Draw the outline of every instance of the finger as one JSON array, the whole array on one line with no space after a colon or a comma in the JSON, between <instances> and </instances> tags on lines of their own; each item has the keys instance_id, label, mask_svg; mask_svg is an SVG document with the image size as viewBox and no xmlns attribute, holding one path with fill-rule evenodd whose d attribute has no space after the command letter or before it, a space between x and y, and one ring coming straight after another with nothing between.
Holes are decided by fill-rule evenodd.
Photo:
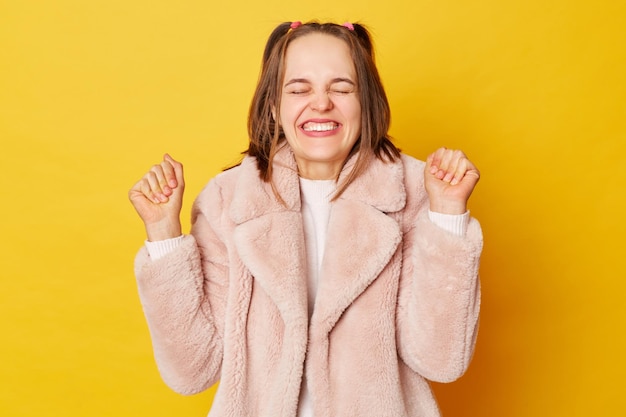
<instances>
[{"instance_id":1,"label":"finger","mask_svg":"<svg viewBox=\"0 0 626 417\"><path fill-rule=\"evenodd\" d=\"M469 166L467 164L469 161L461 150L455 150L450 152L450 158L446 168L446 172L443 180L452 184L455 179L460 180Z\"/></svg>"},{"instance_id":2,"label":"finger","mask_svg":"<svg viewBox=\"0 0 626 417\"><path fill-rule=\"evenodd\" d=\"M477 183L480 178L480 173L473 163L468 159L464 157L463 164L463 169L458 172L455 176L455 179L451 182L452 186L462 182L473 182L473 186Z\"/></svg>"},{"instance_id":3,"label":"finger","mask_svg":"<svg viewBox=\"0 0 626 417\"><path fill-rule=\"evenodd\" d=\"M431 154L429 156L426 161L429 161L429 172L434 175L438 172L441 163L441 159L446 150L446 148L445 147L441 147Z\"/></svg>"},{"instance_id":4,"label":"finger","mask_svg":"<svg viewBox=\"0 0 626 417\"><path fill-rule=\"evenodd\" d=\"M164 161L159 164L155 165L151 168L151 172L155 175L158 182L160 192L169 197L172 193L172 187L169 186L169 177L173 177L173 169L169 163L169 162Z\"/></svg>"},{"instance_id":5,"label":"finger","mask_svg":"<svg viewBox=\"0 0 626 417\"><path fill-rule=\"evenodd\" d=\"M451 177L450 177L449 181L451 185L455 185L462 181L469 167L469 161L464 156L458 160L456 167L454 171L449 173Z\"/></svg>"},{"instance_id":6,"label":"finger","mask_svg":"<svg viewBox=\"0 0 626 417\"><path fill-rule=\"evenodd\" d=\"M163 182L163 173L161 168L159 165L155 165L144 177L144 178L148 184L149 194L152 200L156 199L156 203L167 202L169 197L162 191L161 185Z\"/></svg>"},{"instance_id":7,"label":"finger","mask_svg":"<svg viewBox=\"0 0 626 417\"><path fill-rule=\"evenodd\" d=\"M135 188L148 200L156 204L160 204L160 201L157 196L153 191L150 183L147 178L147 173L137 184Z\"/></svg>"},{"instance_id":8,"label":"finger","mask_svg":"<svg viewBox=\"0 0 626 417\"><path fill-rule=\"evenodd\" d=\"M171 190L167 184L167 171L173 170L167 166L170 165L166 162L162 162L159 164L151 166L150 172L154 174L158 183L159 187L159 191L165 194L171 193Z\"/></svg>"},{"instance_id":9,"label":"finger","mask_svg":"<svg viewBox=\"0 0 626 417\"><path fill-rule=\"evenodd\" d=\"M442 169L444 173L442 180L449 183L453 179L459 164L459 151L448 150L445 155L442 164Z\"/></svg>"},{"instance_id":10,"label":"finger","mask_svg":"<svg viewBox=\"0 0 626 417\"><path fill-rule=\"evenodd\" d=\"M427 157L426 162L425 172L427 172L432 175L436 173L438 168L437 167L434 162L435 161L435 157L434 153L432 153Z\"/></svg>"},{"instance_id":11,"label":"finger","mask_svg":"<svg viewBox=\"0 0 626 417\"><path fill-rule=\"evenodd\" d=\"M162 171L163 177L159 179L161 187L164 193L169 196L177 186L178 184L176 177L175 169L169 161L164 160L160 165Z\"/></svg>"},{"instance_id":12,"label":"finger","mask_svg":"<svg viewBox=\"0 0 626 417\"><path fill-rule=\"evenodd\" d=\"M456 167L456 152L448 149L444 149L440 156L440 161L437 173L434 175L439 179L448 182L451 180L452 176L450 173L454 171Z\"/></svg>"},{"instance_id":13,"label":"finger","mask_svg":"<svg viewBox=\"0 0 626 417\"><path fill-rule=\"evenodd\" d=\"M160 164L163 166L166 176L166 180L169 187L174 188L178 187L178 182L176 170L175 165L179 163L173 159L170 155L166 153L163 158L163 162Z\"/></svg>"},{"instance_id":14,"label":"finger","mask_svg":"<svg viewBox=\"0 0 626 417\"><path fill-rule=\"evenodd\" d=\"M150 195L149 184L148 187L145 183L145 179L142 177L138 182L134 184L132 188L130 189L128 194L129 198L134 205L138 200L143 200L154 201Z\"/></svg>"},{"instance_id":15,"label":"finger","mask_svg":"<svg viewBox=\"0 0 626 417\"><path fill-rule=\"evenodd\" d=\"M478 169L472 164L472 165L465 173L462 179L462 181L472 181L475 185L480 179L480 173Z\"/></svg>"},{"instance_id":16,"label":"finger","mask_svg":"<svg viewBox=\"0 0 626 417\"><path fill-rule=\"evenodd\" d=\"M172 167L174 171L175 179L177 185L180 185L184 187L184 178L183 165L179 162L173 159L170 155L166 153L164 156L164 160L168 162Z\"/></svg>"}]
</instances>

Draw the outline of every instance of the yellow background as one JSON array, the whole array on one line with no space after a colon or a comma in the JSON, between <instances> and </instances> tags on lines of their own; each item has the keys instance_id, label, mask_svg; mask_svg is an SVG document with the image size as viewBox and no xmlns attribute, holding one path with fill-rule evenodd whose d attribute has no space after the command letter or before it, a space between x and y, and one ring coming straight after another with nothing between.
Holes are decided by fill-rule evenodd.
<instances>
[{"instance_id":1,"label":"yellow background","mask_svg":"<svg viewBox=\"0 0 626 417\"><path fill-rule=\"evenodd\" d=\"M141 224L127 200L127 189L166 151L185 163L187 178L185 224L192 199L209 178L237 159L246 142L246 112L258 74L258 65L266 37L277 23L290 20L360 21L369 25L375 37L379 65L393 109L392 133L403 150L421 159L440 145L463 148L484 174L471 202L472 213L483 223L486 241L482 266L483 308L477 353L468 374L453 384L434 386L445 416L617 416L625 413L626 337L625 199L626 163L626 8L624 1L522 0L397 1L250 1L72 0L40 1L0 0L0 263L0 416L206 416L212 392L190 397L177 396L162 383L156 371L132 273L132 260L144 237Z\"/></svg>"}]
</instances>

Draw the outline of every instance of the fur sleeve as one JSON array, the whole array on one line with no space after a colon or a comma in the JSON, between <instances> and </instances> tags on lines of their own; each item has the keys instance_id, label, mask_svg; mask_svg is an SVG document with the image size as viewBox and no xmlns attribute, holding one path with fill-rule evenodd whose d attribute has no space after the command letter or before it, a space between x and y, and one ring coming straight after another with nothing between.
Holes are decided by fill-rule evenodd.
<instances>
[{"instance_id":1,"label":"fur sleeve","mask_svg":"<svg viewBox=\"0 0 626 417\"><path fill-rule=\"evenodd\" d=\"M475 219L471 219L465 236L459 237L443 230L431 222L427 217L428 202L423 189L422 164L413 169L407 169L407 190L409 197L404 215L406 226L403 238L403 265L400 281L397 316L398 326L398 347L400 356L407 365L427 379L442 382L450 382L460 377L466 370L472 357L477 334L480 302L480 285L478 272L482 243L482 232L479 224Z\"/></svg>"},{"instance_id":2,"label":"fur sleeve","mask_svg":"<svg viewBox=\"0 0 626 417\"><path fill-rule=\"evenodd\" d=\"M226 248L218 234L220 217L214 214L222 209L220 190L211 182L196 201L192 213L192 234L184 237L180 246L162 258L152 261L143 247L137 255L135 265L139 294L150 332L156 362L163 379L170 388L182 394L193 394L204 390L219 380L223 352L222 337L228 273ZM207 205L211 201L211 207L213 218L207 216Z\"/></svg>"}]
</instances>

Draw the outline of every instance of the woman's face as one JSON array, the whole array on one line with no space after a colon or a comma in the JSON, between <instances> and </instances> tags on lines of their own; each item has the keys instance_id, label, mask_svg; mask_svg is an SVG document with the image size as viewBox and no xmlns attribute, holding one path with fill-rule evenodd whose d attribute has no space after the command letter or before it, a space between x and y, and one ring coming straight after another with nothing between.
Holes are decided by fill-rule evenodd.
<instances>
[{"instance_id":1,"label":"woman's face","mask_svg":"<svg viewBox=\"0 0 626 417\"><path fill-rule=\"evenodd\" d=\"M312 179L335 179L355 143L359 137L361 129L361 112L355 68L347 44L342 40L330 35L320 34L310 34L294 40L287 49L285 60L285 73L279 116L280 123L288 142L294 153L300 176Z\"/></svg>"}]
</instances>

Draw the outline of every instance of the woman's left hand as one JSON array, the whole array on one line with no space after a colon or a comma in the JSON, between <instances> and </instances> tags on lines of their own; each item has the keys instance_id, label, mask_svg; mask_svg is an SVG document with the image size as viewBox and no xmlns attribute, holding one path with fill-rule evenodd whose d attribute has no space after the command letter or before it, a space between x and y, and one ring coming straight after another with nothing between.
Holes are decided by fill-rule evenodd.
<instances>
[{"instance_id":1,"label":"woman's left hand","mask_svg":"<svg viewBox=\"0 0 626 417\"><path fill-rule=\"evenodd\" d=\"M443 146L427 157L424 175L425 188L429 196L431 211L448 214L464 214L467 210L467 202L480 177L478 170L462 151L447 149Z\"/></svg>"}]
</instances>

